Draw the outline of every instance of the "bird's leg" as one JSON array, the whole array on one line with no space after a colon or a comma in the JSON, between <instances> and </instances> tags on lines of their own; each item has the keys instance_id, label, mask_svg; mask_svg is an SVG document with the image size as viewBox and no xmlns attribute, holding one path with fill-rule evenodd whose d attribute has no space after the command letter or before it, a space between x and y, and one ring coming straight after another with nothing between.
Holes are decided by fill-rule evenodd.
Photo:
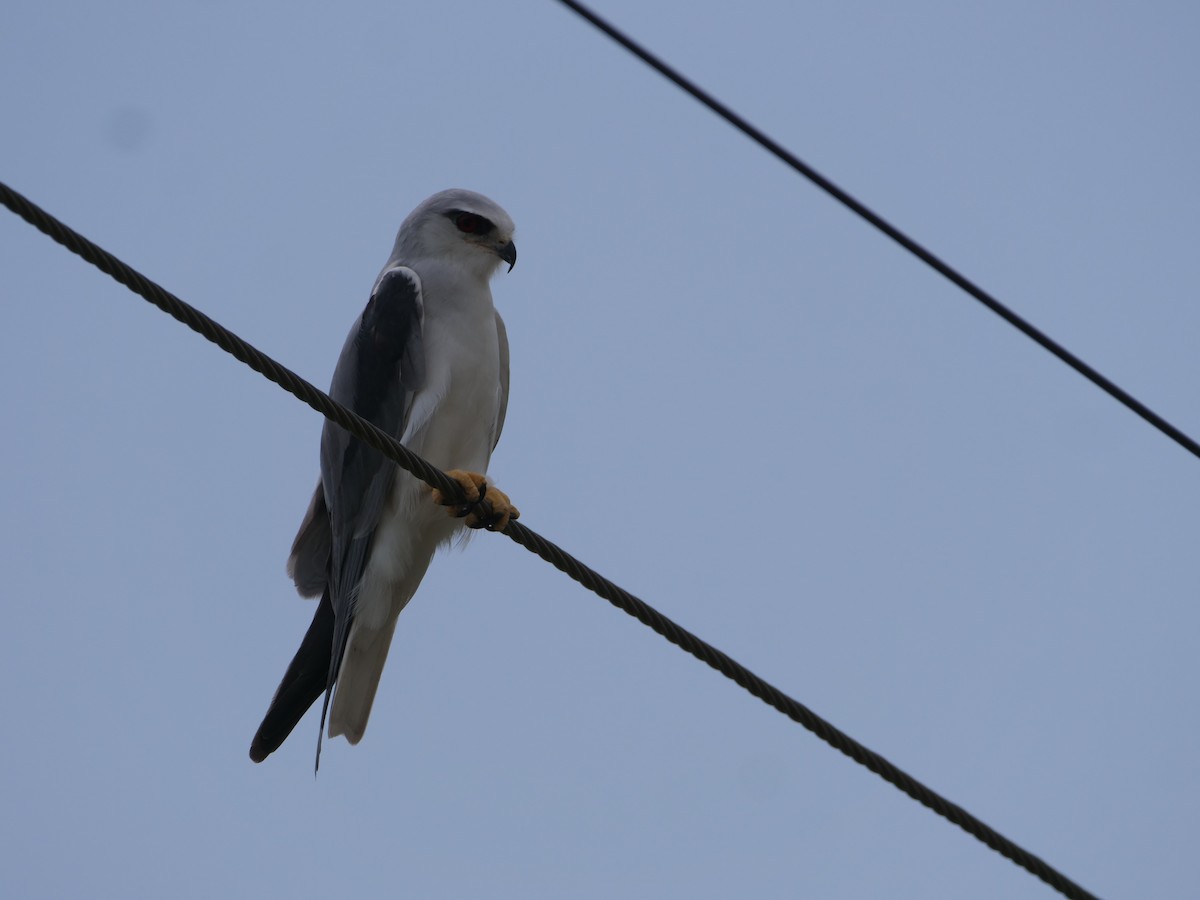
<instances>
[{"instance_id":1,"label":"bird's leg","mask_svg":"<svg viewBox=\"0 0 1200 900\"><path fill-rule=\"evenodd\" d=\"M485 528L491 531L504 531L509 521L519 518L519 511L502 491L488 484L484 475L460 470L450 470L446 474L461 485L466 501L459 503L449 498L437 489L433 490L434 503L448 507L449 514L458 518L466 518L465 524L472 529Z\"/></svg>"}]
</instances>

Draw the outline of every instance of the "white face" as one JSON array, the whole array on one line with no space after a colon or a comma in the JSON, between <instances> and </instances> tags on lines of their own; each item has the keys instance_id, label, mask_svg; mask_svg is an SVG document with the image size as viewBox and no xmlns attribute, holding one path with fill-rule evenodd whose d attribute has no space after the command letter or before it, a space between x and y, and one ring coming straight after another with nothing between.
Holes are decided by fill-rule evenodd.
<instances>
[{"instance_id":1,"label":"white face","mask_svg":"<svg viewBox=\"0 0 1200 900\"><path fill-rule=\"evenodd\" d=\"M516 249L512 241L514 227L511 219L503 209L484 196L461 190L450 190L433 196L420 205L403 225L397 241L398 260L417 255L430 255L451 258L482 278L489 278L502 262L508 262L510 270L516 259Z\"/></svg>"},{"instance_id":2,"label":"white face","mask_svg":"<svg viewBox=\"0 0 1200 900\"><path fill-rule=\"evenodd\" d=\"M516 259L515 247L511 240L511 229L506 230L485 215L472 211L455 209L445 213L444 217L454 229L454 239L467 248L471 266L485 267L488 275L492 274L501 262L508 262L510 270Z\"/></svg>"}]
</instances>

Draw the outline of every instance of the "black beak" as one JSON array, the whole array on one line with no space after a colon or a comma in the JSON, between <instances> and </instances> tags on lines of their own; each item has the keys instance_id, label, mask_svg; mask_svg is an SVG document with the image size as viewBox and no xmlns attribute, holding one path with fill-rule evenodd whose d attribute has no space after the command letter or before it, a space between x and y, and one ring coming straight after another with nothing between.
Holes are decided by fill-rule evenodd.
<instances>
[{"instance_id":1,"label":"black beak","mask_svg":"<svg viewBox=\"0 0 1200 900\"><path fill-rule=\"evenodd\" d=\"M509 271L511 272L517 259L517 251L514 242L510 241L496 251L501 259L509 264Z\"/></svg>"}]
</instances>

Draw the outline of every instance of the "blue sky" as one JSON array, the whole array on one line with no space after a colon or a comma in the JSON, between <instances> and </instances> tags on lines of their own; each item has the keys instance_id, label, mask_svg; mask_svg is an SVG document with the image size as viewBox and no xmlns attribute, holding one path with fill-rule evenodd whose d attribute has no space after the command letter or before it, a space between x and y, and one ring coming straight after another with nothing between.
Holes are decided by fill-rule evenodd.
<instances>
[{"instance_id":1,"label":"blue sky","mask_svg":"<svg viewBox=\"0 0 1200 900\"><path fill-rule=\"evenodd\" d=\"M0 178L322 387L404 215L430 192L456 185L491 195L517 220L520 264L492 285L513 345L512 401L491 474L521 508L526 522L1102 896L1188 897L1200 814L1195 512L1200 504L1199 463L554 4L15 3L0 27ZM0 217L0 371L6 390L0 561L8 577L0 879L7 897L1049 897L1053 892L506 540L487 534L437 561L400 624L366 740L329 742L314 782L315 716L261 767L248 762L247 745L313 610L287 582L283 562L317 476L318 416L8 214ZM1196 8L1183 3L606 3L595 6L790 148L1193 435L1197 435L1197 125Z\"/></svg>"}]
</instances>

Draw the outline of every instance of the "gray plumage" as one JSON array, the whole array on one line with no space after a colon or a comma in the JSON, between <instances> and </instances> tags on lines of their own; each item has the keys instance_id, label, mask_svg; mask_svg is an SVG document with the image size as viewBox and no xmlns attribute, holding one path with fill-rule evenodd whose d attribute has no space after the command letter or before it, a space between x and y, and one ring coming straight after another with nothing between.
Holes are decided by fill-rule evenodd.
<instances>
[{"instance_id":1,"label":"gray plumage","mask_svg":"<svg viewBox=\"0 0 1200 900\"><path fill-rule=\"evenodd\" d=\"M448 190L428 198L406 218L363 313L349 333L335 370L329 394L438 467L484 473L504 423L508 393L508 345L504 325L494 308L488 282L502 260L514 265L513 222L496 203L472 191ZM302 597L321 597L315 617L276 694L251 747L251 758L260 762L280 745L312 703L324 692L329 736L344 735L353 745L363 736L399 613L416 590L436 549L454 536L462 524L433 502L426 486L328 421L321 439L321 478L294 542L287 569Z\"/></svg>"}]
</instances>

